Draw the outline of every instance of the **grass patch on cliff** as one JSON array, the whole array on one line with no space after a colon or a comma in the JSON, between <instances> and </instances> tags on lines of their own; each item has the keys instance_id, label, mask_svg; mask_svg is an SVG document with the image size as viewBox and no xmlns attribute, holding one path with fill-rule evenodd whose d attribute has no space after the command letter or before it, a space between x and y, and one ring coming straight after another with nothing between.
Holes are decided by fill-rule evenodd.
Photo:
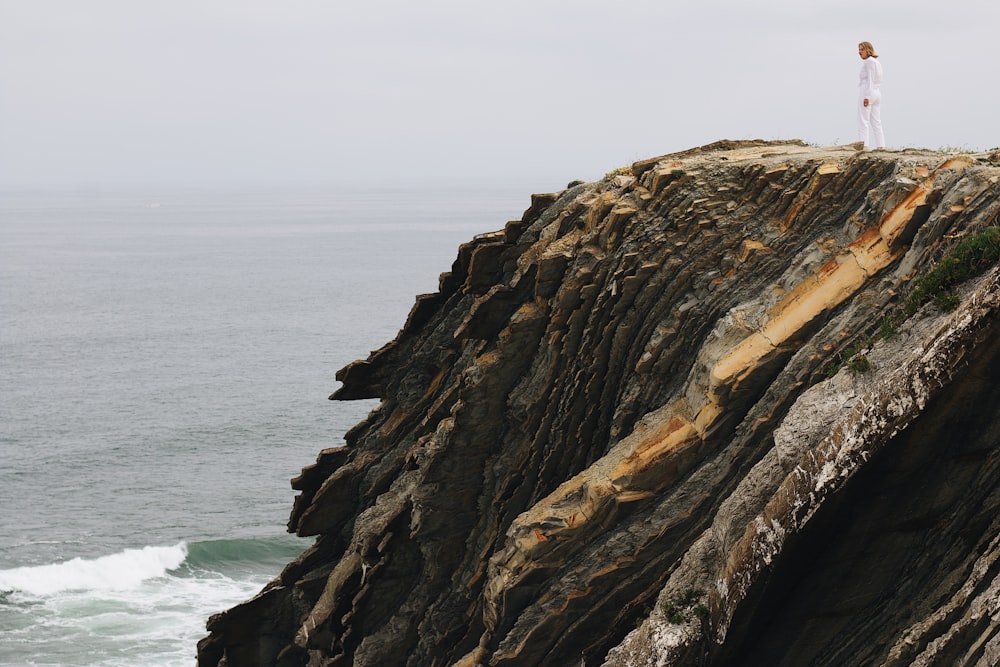
<instances>
[{"instance_id":1,"label":"grass patch on cliff","mask_svg":"<svg viewBox=\"0 0 1000 667\"><path fill-rule=\"evenodd\" d=\"M882 319L878 333L874 337L862 336L850 342L827 368L828 377L832 377L845 366L854 373L865 373L871 370L871 365L864 353L878 340L891 338L902 323L928 302L932 302L947 313L953 311L962 302L954 290L956 286L982 274L1000 261L1000 226L991 226L966 238L950 253L944 257L925 275L913 281L911 291L902 307Z\"/></svg>"},{"instance_id":2,"label":"grass patch on cliff","mask_svg":"<svg viewBox=\"0 0 1000 667\"><path fill-rule=\"evenodd\" d=\"M682 624L690 620L692 615L696 618L703 621L709 616L709 607L699 603L705 592L699 589L688 589L679 597L670 599L662 605L661 610L670 624Z\"/></svg>"},{"instance_id":3,"label":"grass patch on cliff","mask_svg":"<svg viewBox=\"0 0 1000 667\"><path fill-rule=\"evenodd\" d=\"M980 232L964 239L953 252L941 259L935 267L924 276L915 280L903 313L908 317L929 301L934 301L936 305L947 311L955 310L960 300L952 291L953 287L981 274L1000 260L1000 227L992 226Z\"/></svg>"},{"instance_id":4,"label":"grass patch on cliff","mask_svg":"<svg viewBox=\"0 0 1000 667\"><path fill-rule=\"evenodd\" d=\"M950 145L945 145L938 149L939 152L953 154L969 154L979 152L967 145L958 146Z\"/></svg>"},{"instance_id":5,"label":"grass patch on cliff","mask_svg":"<svg viewBox=\"0 0 1000 667\"><path fill-rule=\"evenodd\" d=\"M896 335L899 322L891 315L885 315L880 323L879 338L888 339Z\"/></svg>"},{"instance_id":6,"label":"grass patch on cliff","mask_svg":"<svg viewBox=\"0 0 1000 667\"><path fill-rule=\"evenodd\" d=\"M833 362L828 366L827 371L828 377L833 377L842 368L846 366L852 373L865 373L871 370L871 365L864 352L874 344L875 340L866 336L854 340L845 348L839 352Z\"/></svg>"}]
</instances>

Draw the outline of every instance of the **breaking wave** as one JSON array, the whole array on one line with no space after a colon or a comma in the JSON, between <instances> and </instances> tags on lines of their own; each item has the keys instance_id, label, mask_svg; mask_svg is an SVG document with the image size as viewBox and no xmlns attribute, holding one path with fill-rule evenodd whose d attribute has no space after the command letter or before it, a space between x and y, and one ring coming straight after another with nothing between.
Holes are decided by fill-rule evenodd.
<instances>
[{"instance_id":1,"label":"breaking wave","mask_svg":"<svg viewBox=\"0 0 1000 667\"><path fill-rule=\"evenodd\" d=\"M126 590L136 588L147 580L163 576L181 566L187 557L189 547L183 542L176 545L164 547L149 546L139 549L128 549L118 553L93 559L76 558L63 562L38 566L21 567L0 571L0 591L15 591L40 596L44 596L65 591L83 590Z\"/></svg>"}]
</instances>

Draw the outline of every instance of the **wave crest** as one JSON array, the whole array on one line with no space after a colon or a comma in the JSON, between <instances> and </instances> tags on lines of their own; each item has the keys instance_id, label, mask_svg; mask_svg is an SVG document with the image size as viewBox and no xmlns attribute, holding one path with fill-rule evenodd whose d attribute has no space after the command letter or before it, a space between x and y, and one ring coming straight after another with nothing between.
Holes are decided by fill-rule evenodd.
<instances>
[{"instance_id":1,"label":"wave crest","mask_svg":"<svg viewBox=\"0 0 1000 667\"><path fill-rule=\"evenodd\" d=\"M188 548L186 543L182 542L176 545L164 547L147 546L141 549L128 549L118 553L93 559L76 558L64 562L39 566L22 567L0 571L0 591L16 591L41 596L72 590L126 590L135 588L148 580L166 575L169 571L177 569L187 558Z\"/></svg>"}]
</instances>

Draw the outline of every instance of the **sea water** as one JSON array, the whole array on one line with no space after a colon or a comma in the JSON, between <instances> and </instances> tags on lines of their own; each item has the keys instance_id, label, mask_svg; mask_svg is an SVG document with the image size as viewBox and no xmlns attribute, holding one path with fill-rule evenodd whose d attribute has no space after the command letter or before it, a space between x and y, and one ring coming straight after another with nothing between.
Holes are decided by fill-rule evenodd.
<instances>
[{"instance_id":1,"label":"sea water","mask_svg":"<svg viewBox=\"0 0 1000 667\"><path fill-rule=\"evenodd\" d=\"M0 665L192 665L208 617L253 596L311 543L284 532L294 496L288 482L324 448L343 445L343 434L376 406L376 401L330 402L337 370L395 337L418 293L435 292L439 274L449 269L460 243L518 217L530 202L524 188L466 190L318 189L0 192Z\"/></svg>"}]
</instances>

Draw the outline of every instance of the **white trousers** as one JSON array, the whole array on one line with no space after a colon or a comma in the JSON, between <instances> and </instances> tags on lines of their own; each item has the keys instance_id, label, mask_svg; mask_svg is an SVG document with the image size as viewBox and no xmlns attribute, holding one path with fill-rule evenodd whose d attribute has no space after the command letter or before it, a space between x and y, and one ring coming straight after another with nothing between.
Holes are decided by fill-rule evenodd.
<instances>
[{"instance_id":1,"label":"white trousers","mask_svg":"<svg viewBox=\"0 0 1000 667\"><path fill-rule=\"evenodd\" d=\"M858 101L858 135L859 141L863 142L866 148L871 146L869 139L869 127L874 138L876 148L885 148L885 142L880 113L881 109L881 91L876 87L872 91L868 107L864 106L864 98L862 94Z\"/></svg>"}]
</instances>

